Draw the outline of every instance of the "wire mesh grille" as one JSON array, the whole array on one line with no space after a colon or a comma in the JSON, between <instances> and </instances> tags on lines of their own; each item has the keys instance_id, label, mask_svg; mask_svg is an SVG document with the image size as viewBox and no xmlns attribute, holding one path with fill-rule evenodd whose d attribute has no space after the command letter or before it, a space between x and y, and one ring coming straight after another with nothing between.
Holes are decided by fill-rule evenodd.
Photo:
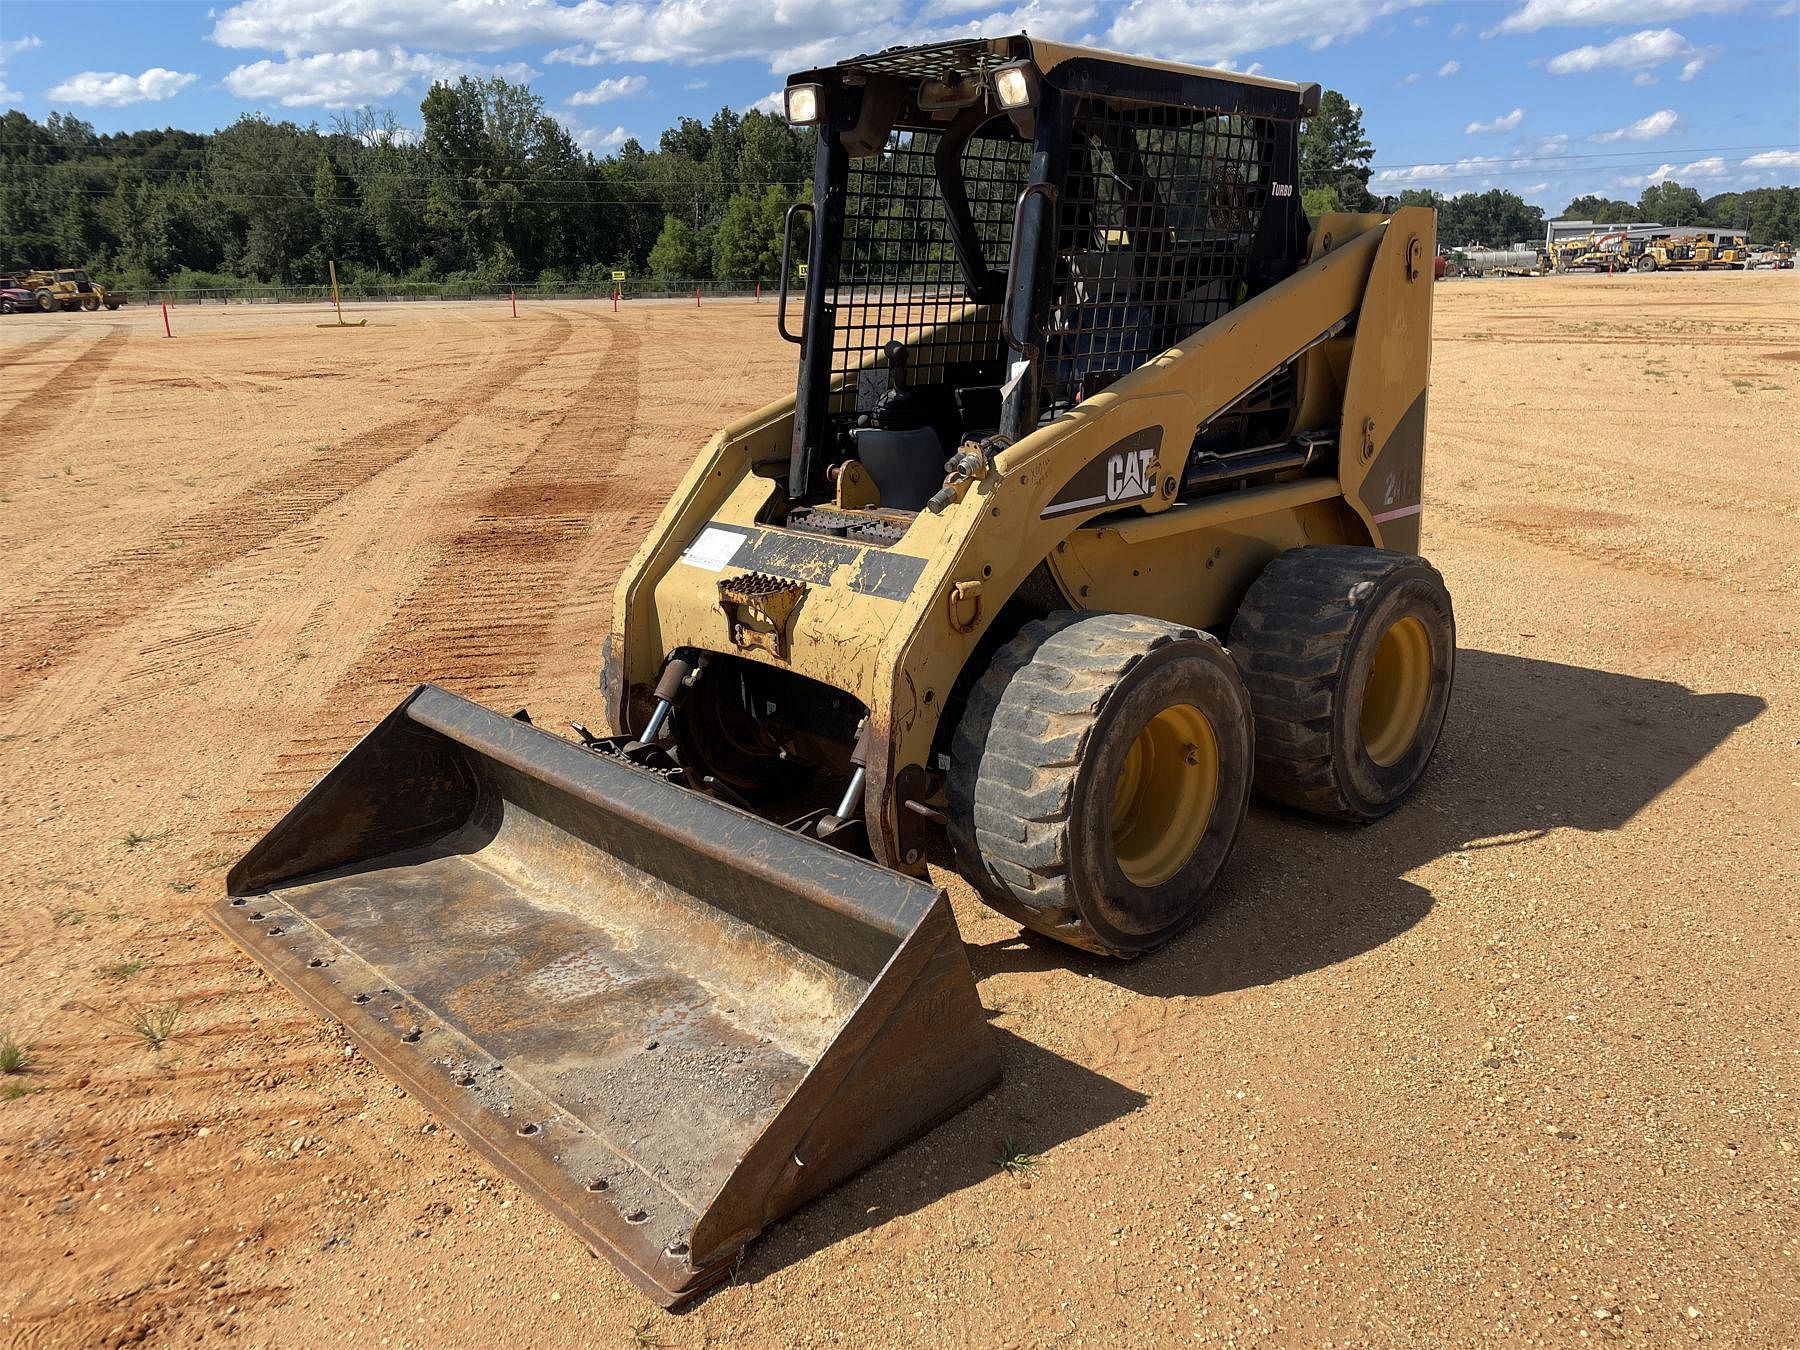
<instances>
[{"instance_id":1,"label":"wire mesh grille","mask_svg":"<svg viewBox=\"0 0 1800 1350\"><path fill-rule=\"evenodd\" d=\"M1271 119L1081 98L1074 106L1069 163L1057 211L1056 253L1039 397L1045 411L1071 406L1242 302L1251 246L1271 189L1278 125Z\"/></svg>"},{"instance_id":2,"label":"wire mesh grille","mask_svg":"<svg viewBox=\"0 0 1800 1350\"><path fill-rule=\"evenodd\" d=\"M912 77L954 81L972 75L979 75L1007 61L1010 57L988 42L954 42L930 46L862 56L844 64L868 71Z\"/></svg>"},{"instance_id":3,"label":"wire mesh grille","mask_svg":"<svg viewBox=\"0 0 1800 1350\"><path fill-rule=\"evenodd\" d=\"M906 344L908 378L913 384L941 381L950 363L1002 360L997 307L974 302L956 253L935 161L942 135L938 131L895 130L882 154L851 162L847 179L839 273L826 298L834 310L832 413L870 411L891 385L884 349L890 340ZM1015 137L1009 121L1000 117L968 141L959 160L971 220L984 265L997 273L1005 270L1014 206L1025 184L1031 146ZM955 333L932 334L932 330L966 317Z\"/></svg>"}]
</instances>

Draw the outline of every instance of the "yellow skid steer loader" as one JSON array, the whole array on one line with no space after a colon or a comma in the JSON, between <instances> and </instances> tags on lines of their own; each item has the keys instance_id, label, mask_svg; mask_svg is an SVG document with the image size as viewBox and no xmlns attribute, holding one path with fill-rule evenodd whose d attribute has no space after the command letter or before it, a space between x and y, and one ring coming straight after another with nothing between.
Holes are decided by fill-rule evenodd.
<instances>
[{"instance_id":1,"label":"yellow skid steer loader","mask_svg":"<svg viewBox=\"0 0 1800 1350\"><path fill-rule=\"evenodd\" d=\"M600 678L610 735L567 739L423 685L349 753L233 870L215 922L531 1193L665 1304L704 1289L766 1225L978 1098L1000 1070L951 910L924 860L949 855L983 899L1029 928L1092 952L1128 958L1171 940L1196 918L1231 851L1251 793L1331 818L1367 822L1395 808L1424 773L1449 700L1455 639L1449 595L1418 549L1435 233L1429 210L1305 219L1298 190L1297 137L1319 88L1011 37L884 51L790 78L788 120L818 129L813 198L790 212L778 328L799 345L796 393L724 429L701 453L619 583Z\"/></svg>"}]
</instances>

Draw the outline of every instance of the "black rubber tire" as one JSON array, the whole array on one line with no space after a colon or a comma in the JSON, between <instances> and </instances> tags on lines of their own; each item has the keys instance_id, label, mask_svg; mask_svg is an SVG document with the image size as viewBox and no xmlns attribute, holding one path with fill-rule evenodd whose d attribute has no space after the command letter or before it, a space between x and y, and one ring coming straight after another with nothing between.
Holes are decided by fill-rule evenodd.
<instances>
[{"instance_id":1,"label":"black rubber tire","mask_svg":"<svg viewBox=\"0 0 1800 1350\"><path fill-rule=\"evenodd\" d=\"M1250 693L1256 721L1256 792L1264 798L1322 817L1359 822L1373 821L1393 810L1418 783L1436 746L1450 699L1455 660L1455 628L1452 601L1438 571L1417 555L1357 546L1312 546L1288 550L1270 563L1251 587L1230 629L1230 649ZM1409 747L1392 764L1376 764L1365 748L1361 727L1369 672L1382 638L1398 620L1418 617L1430 640L1432 668L1423 714Z\"/></svg>"},{"instance_id":2,"label":"black rubber tire","mask_svg":"<svg viewBox=\"0 0 1800 1350\"><path fill-rule=\"evenodd\" d=\"M36 301L40 311L46 313L53 312L60 307L55 295L51 291L46 290L36 293Z\"/></svg>"},{"instance_id":3,"label":"black rubber tire","mask_svg":"<svg viewBox=\"0 0 1800 1350\"><path fill-rule=\"evenodd\" d=\"M999 652L973 689L953 739L947 788L948 830L961 870L988 904L1029 928L1085 950L1127 958L1160 946L1195 921L1236 840L1248 803L1255 754L1249 699L1233 661L1210 635L1176 624L1130 614L1062 612L1031 622ZM1218 782L1210 818L1188 862L1162 883L1144 888L1127 879L1113 853L1111 799L1127 752L1142 727L1163 708L1189 703L1206 715L1218 747Z\"/></svg>"},{"instance_id":4,"label":"black rubber tire","mask_svg":"<svg viewBox=\"0 0 1800 1350\"><path fill-rule=\"evenodd\" d=\"M1640 256L1635 265L1636 271L1647 273L1655 272L1658 266L1656 260L1652 255L1646 254Z\"/></svg>"}]
</instances>

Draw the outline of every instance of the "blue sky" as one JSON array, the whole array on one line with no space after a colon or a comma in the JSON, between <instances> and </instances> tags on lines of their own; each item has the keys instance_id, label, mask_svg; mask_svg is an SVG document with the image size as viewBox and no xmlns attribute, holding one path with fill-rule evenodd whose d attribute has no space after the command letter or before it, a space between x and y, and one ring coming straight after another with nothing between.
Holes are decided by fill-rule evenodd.
<instances>
[{"instance_id":1,"label":"blue sky","mask_svg":"<svg viewBox=\"0 0 1800 1350\"><path fill-rule=\"evenodd\" d=\"M208 131L247 111L325 124L338 108L391 107L406 125L418 123L418 100L434 76L493 72L528 81L589 148L601 153L631 134L648 144L680 115L754 106L774 95L785 71L900 42L1016 31L1326 84L1361 104L1376 152L1376 191L1428 185L1452 192L1504 186L1553 211L1583 191L1633 198L1646 182L1668 176L1710 193L1800 180L1800 0L1034 0L1006 9L985 0L920 0L851 4L819 0L254 0L207 5L179 0L0 0L0 103L41 119L53 110L76 114L105 131L169 125Z\"/></svg>"}]
</instances>

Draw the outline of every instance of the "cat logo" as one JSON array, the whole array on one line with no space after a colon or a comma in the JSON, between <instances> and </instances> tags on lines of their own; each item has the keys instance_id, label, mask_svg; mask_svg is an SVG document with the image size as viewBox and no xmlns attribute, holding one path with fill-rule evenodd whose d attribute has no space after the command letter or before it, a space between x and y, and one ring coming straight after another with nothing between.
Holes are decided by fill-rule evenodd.
<instances>
[{"instance_id":1,"label":"cat logo","mask_svg":"<svg viewBox=\"0 0 1800 1350\"><path fill-rule=\"evenodd\" d=\"M1148 467L1156 454L1155 448L1142 448L1113 454L1108 457L1106 488L1107 500L1113 502L1147 496L1151 490L1148 479Z\"/></svg>"},{"instance_id":2,"label":"cat logo","mask_svg":"<svg viewBox=\"0 0 1800 1350\"><path fill-rule=\"evenodd\" d=\"M1045 518L1130 504L1154 496L1157 486L1157 458L1161 448L1162 427L1154 426L1129 434L1089 461L1057 494L1040 515Z\"/></svg>"}]
</instances>

